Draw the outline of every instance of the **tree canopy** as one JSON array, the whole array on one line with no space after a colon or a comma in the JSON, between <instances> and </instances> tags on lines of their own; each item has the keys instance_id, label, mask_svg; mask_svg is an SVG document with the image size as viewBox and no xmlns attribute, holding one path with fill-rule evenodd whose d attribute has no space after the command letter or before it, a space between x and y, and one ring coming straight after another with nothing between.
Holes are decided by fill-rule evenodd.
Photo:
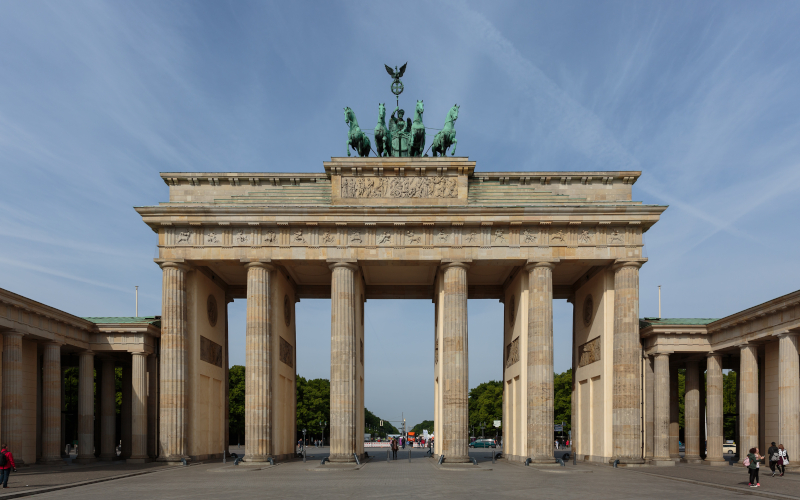
<instances>
[{"instance_id":1,"label":"tree canopy","mask_svg":"<svg viewBox=\"0 0 800 500\"><path fill-rule=\"evenodd\" d=\"M238 444L245 431L245 367L240 365L235 365L229 369L229 439Z\"/></svg>"},{"instance_id":2,"label":"tree canopy","mask_svg":"<svg viewBox=\"0 0 800 500\"><path fill-rule=\"evenodd\" d=\"M480 384L469 392L468 404L469 412L469 426L474 428L477 433L481 422L485 423L488 435L488 429L494 428L493 423L494 420L502 420L503 383L500 381L491 381Z\"/></svg>"},{"instance_id":3,"label":"tree canopy","mask_svg":"<svg viewBox=\"0 0 800 500\"><path fill-rule=\"evenodd\" d=\"M434 420L425 420L420 423L415 425L411 430L416 435L421 435L423 432L423 430L427 430L431 435L434 431Z\"/></svg>"}]
</instances>

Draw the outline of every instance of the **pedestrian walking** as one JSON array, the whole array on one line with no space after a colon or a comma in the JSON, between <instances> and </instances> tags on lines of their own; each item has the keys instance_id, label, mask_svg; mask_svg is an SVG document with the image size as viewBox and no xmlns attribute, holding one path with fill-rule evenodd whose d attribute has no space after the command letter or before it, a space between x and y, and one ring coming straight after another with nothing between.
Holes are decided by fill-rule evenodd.
<instances>
[{"instance_id":1,"label":"pedestrian walking","mask_svg":"<svg viewBox=\"0 0 800 500\"><path fill-rule=\"evenodd\" d=\"M788 454L782 443L778 447L778 452L777 467L780 472L780 477L784 476L785 471L785 467L789 464L789 459Z\"/></svg>"},{"instance_id":2,"label":"pedestrian walking","mask_svg":"<svg viewBox=\"0 0 800 500\"><path fill-rule=\"evenodd\" d=\"M0 447L0 479L3 488L7 488L8 479L11 471L17 472L12 453L7 450L7 445L3 443Z\"/></svg>"},{"instance_id":3,"label":"pedestrian walking","mask_svg":"<svg viewBox=\"0 0 800 500\"><path fill-rule=\"evenodd\" d=\"M775 442L772 442L770 446L767 451L767 456L768 464L772 473L773 478L776 473L776 467L778 460L778 448Z\"/></svg>"},{"instance_id":4,"label":"pedestrian walking","mask_svg":"<svg viewBox=\"0 0 800 500\"><path fill-rule=\"evenodd\" d=\"M397 440L393 438L391 442L391 448L394 461L395 460L397 460L398 446Z\"/></svg>"},{"instance_id":5,"label":"pedestrian walking","mask_svg":"<svg viewBox=\"0 0 800 500\"><path fill-rule=\"evenodd\" d=\"M749 476L749 482L748 486L753 487L760 487L759 478L759 461L765 458L758 454L758 448L751 448L743 464L748 468Z\"/></svg>"}]
</instances>

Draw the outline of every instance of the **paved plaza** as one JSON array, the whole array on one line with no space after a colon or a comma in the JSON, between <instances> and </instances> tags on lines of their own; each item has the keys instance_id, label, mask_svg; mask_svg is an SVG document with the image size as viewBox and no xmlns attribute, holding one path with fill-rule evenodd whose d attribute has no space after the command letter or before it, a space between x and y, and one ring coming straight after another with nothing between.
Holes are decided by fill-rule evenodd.
<instances>
[{"instance_id":1,"label":"paved plaza","mask_svg":"<svg viewBox=\"0 0 800 500\"><path fill-rule=\"evenodd\" d=\"M407 450L399 450L397 461L386 462L386 450L370 450L371 459L358 470L320 467L320 459L328 455L329 448L312 448L308 450L307 462L295 461L262 467L235 466L218 461L195 464L188 467L160 465L156 463L50 467L25 467L12 476L9 488L0 495L0 499L34 495L35 498L129 499L152 498L167 499L252 497L259 498L475 498L665 498L729 498L733 495L755 495L772 498L800 498L800 474L788 474L781 479L762 476L760 489L747 488L747 473L742 466L716 467L682 464L675 467L612 468L608 466L568 463L565 467L537 468L501 461L492 465L489 450L473 450L469 453L480 465L450 469L440 468L419 449L412 450L410 462ZM43 489L76 484L80 485L36 494Z\"/></svg>"}]
</instances>

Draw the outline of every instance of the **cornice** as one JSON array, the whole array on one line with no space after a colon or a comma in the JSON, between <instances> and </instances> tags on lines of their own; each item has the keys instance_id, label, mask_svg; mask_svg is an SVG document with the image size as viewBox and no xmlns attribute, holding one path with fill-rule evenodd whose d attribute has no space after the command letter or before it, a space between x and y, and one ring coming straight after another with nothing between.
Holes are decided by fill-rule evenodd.
<instances>
[{"instance_id":1,"label":"cornice","mask_svg":"<svg viewBox=\"0 0 800 500\"><path fill-rule=\"evenodd\" d=\"M800 290L799 290L744 310L731 315L709 324L707 326L710 333L717 333L726 329L761 319L769 315L782 312L792 307L797 307L800 303Z\"/></svg>"}]
</instances>

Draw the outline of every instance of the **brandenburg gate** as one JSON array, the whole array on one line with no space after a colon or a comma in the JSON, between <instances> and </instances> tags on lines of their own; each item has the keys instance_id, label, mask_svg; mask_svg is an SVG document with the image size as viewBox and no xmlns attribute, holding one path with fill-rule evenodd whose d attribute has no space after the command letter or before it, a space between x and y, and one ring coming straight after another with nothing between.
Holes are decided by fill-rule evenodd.
<instances>
[{"instance_id":1,"label":"brandenburg gate","mask_svg":"<svg viewBox=\"0 0 800 500\"><path fill-rule=\"evenodd\" d=\"M227 303L236 298L247 298L246 347L246 460L258 461L295 455L295 386L297 354L295 304L303 298L331 298L331 461L351 461L363 453L364 377L364 308L368 299L431 299L436 309L431 338L435 356L431 383L435 386L435 452L449 462L468 462L468 299L496 299L505 304L504 325L497 325L498 361L504 365L504 452L507 459L553 462L553 299L566 299L574 303L574 359L590 359L588 378L599 381L592 403L598 415L609 415L592 432L605 437L593 454L631 464L642 463L642 348L639 336L638 271L645 262L642 236L667 208L633 201L631 189L641 172L476 172L476 163L465 158L367 157L331 159L319 173L161 173L170 190L169 202L136 209L158 237L158 263L163 271L163 287L158 438L160 460L219 456L227 443L210 439L210 426L226 426L227 348Z\"/></svg>"}]
</instances>

